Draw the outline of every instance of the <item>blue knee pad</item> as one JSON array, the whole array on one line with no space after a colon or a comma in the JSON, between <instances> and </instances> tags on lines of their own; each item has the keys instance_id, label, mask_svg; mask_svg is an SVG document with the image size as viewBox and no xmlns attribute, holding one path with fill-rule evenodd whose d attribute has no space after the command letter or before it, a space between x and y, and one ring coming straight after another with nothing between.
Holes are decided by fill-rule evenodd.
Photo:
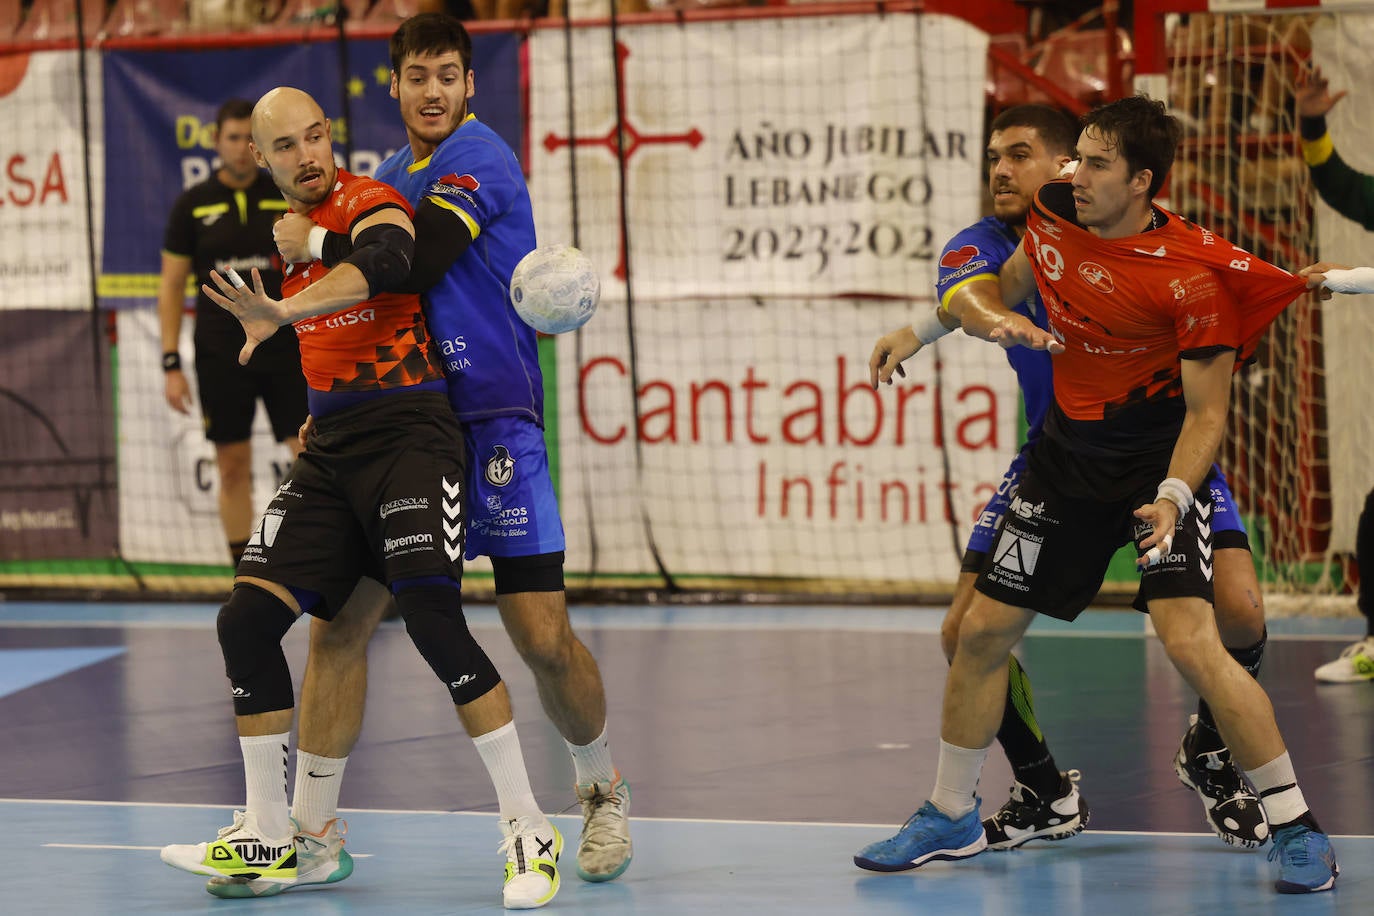
<instances>
[{"instance_id":1,"label":"blue knee pad","mask_svg":"<svg viewBox=\"0 0 1374 916\"><path fill-rule=\"evenodd\" d=\"M217 620L218 636L225 662L226 674L231 682L235 714L239 716L290 709L295 705L291 674L280 643L297 617L285 603L270 593L252 584L240 583L233 587L229 601L221 607Z\"/></svg>"},{"instance_id":2,"label":"blue knee pad","mask_svg":"<svg viewBox=\"0 0 1374 916\"><path fill-rule=\"evenodd\" d=\"M456 584L398 584L395 593L397 607L413 642L432 669L449 690L455 705L463 706L478 699L500 684L500 675L469 630L461 610L461 593Z\"/></svg>"}]
</instances>

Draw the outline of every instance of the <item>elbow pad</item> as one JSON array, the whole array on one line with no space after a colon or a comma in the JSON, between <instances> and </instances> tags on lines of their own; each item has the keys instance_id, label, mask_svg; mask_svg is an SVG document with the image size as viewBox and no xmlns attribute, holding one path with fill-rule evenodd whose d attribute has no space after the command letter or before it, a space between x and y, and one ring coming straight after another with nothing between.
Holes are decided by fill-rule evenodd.
<instances>
[{"instance_id":1,"label":"elbow pad","mask_svg":"<svg viewBox=\"0 0 1374 916\"><path fill-rule=\"evenodd\" d=\"M410 272L414 251L414 238L404 229L392 223L383 223L363 229L354 239L354 251L341 262L351 264L361 272L368 284L369 298L383 292L394 291L405 281Z\"/></svg>"}]
</instances>

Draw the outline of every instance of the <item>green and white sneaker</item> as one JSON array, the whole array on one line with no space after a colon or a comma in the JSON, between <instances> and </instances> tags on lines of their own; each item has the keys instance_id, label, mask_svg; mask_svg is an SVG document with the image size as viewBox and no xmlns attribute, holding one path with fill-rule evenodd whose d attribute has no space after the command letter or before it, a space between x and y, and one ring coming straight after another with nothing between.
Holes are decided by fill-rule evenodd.
<instances>
[{"instance_id":1,"label":"green and white sneaker","mask_svg":"<svg viewBox=\"0 0 1374 916\"><path fill-rule=\"evenodd\" d=\"M542 907L554 898L561 884L557 864L563 848L563 839L559 831L542 815L537 820L527 816L500 822L503 838L499 848L506 857L503 903L506 909L532 909Z\"/></svg>"},{"instance_id":2,"label":"green and white sneaker","mask_svg":"<svg viewBox=\"0 0 1374 916\"><path fill-rule=\"evenodd\" d=\"M576 790L583 812L583 826L577 856L577 873L583 880L591 882L605 882L619 877L628 867L632 858L632 846L629 833L628 818L631 796L629 785L617 771L613 781L577 785Z\"/></svg>"},{"instance_id":3,"label":"green and white sneaker","mask_svg":"<svg viewBox=\"0 0 1374 916\"><path fill-rule=\"evenodd\" d=\"M165 846L161 851L161 859L166 864L192 873L211 877L251 879L271 883L294 883L297 877L297 854L295 844L290 837L279 839L264 837L253 814L235 810L232 825L219 829L216 840L207 843Z\"/></svg>"},{"instance_id":4,"label":"green and white sneaker","mask_svg":"<svg viewBox=\"0 0 1374 916\"><path fill-rule=\"evenodd\" d=\"M296 879L292 883L238 878L212 877L206 886L207 892L220 898L245 898L271 896L292 888L319 887L343 881L353 873L353 859L344 847L348 824L340 818L333 818L318 834L305 831L293 818L291 822L295 832L295 847L298 859Z\"/></svg>"}]
</instances>

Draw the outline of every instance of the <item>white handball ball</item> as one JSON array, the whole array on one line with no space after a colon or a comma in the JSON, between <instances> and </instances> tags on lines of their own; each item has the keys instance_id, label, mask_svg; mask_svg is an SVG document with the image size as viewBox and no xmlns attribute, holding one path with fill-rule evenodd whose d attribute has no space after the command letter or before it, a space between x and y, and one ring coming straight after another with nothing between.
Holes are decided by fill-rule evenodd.
<instances>
[{"instance_id":1,"label":"white handball ball","mask_svg":"<svg viewBox=\"0 0 1374 916\"><path fill-rule=\"evenodd\" d=\"M510 299L516 311L524 322L544 334L556 334L578 329L590 319L599 301L600 284L598 274L590 259L577 248L562 244L539 247L528 253L515 267L510 282Z\"/></svg>"}]
</instances>

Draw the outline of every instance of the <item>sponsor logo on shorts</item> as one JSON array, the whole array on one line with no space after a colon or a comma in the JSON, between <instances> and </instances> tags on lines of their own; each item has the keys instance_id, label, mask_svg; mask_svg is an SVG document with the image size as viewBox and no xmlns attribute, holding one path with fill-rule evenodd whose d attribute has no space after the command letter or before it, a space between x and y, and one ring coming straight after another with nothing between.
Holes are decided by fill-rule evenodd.
<instances>
[{"instance_id":1,"label":"sponsor logo on shorts","mask_svg":"<svg viewBox=\"0 0 1374 916\"><path fill-rule=\"evenodd\" d=\"M505 445L496 445L492 456L485 464L484 473L485 479L494 486L503 487L509 484L513 478L515 462Z\"/></svg>"},{"instance_id":2,"label":"sponsor logo on shorts","mask_svg":"<svg viewBox=\"0 0 1374 916\"><path fill-rule=\"evenodd\" d=\"M433 544L434 539L432 534L426 532L417 534L403 536L396 538L384 538L384 549L388 554L399 549Z\"/></svg>"},{"instance_id":3,"label":"sponsor logo on shorts","mask_svg":"<svg viewBox=\"0 0 1374 916\"><path fill-rule=\"evenodd\" d=\"M287 511L275 506L268 506L251 535L240 559L239 563L267 563L266 551L273 546ZM290 485L288 480L282 487Z\"/></svg>"},{"instance_id":4,"label":"sponsor logo on shorts","mask_svg":"<svg viewBox=\"0 0 1374 916\"><path fill-rule=\"evenodd\" d=\"M412 510L428 510L430 501L425 497L408 497L394 500L384 503L380 508L380 517L384 519L395 513Z\"/></svg>"},{"instance_id":5,"label":"sponsor logo on shorts","mask_svg":"<svg viewBox=\"0 0 1374 916\"><path fill-rule=\"evenodd\" d=\"M1044 514L1045 502L1034 503L1024 500L1018 496L1014 496L1011 501L1009 509L1015 515L1023 519L1045 518Z\"/></svg>"},{"instance_id":6,"label":"sponsor logo on shorts","mask_svg":"<svg viewBox=\"0 0 1374 916\"><path fill-rule=\"evenodd\" d=\"M1034 574L1042 544L1038 539L1011 531L1004 530L998 542L994 555L996 566L1019 575L1029 576Z\"/></svg>"}]
</instances>

